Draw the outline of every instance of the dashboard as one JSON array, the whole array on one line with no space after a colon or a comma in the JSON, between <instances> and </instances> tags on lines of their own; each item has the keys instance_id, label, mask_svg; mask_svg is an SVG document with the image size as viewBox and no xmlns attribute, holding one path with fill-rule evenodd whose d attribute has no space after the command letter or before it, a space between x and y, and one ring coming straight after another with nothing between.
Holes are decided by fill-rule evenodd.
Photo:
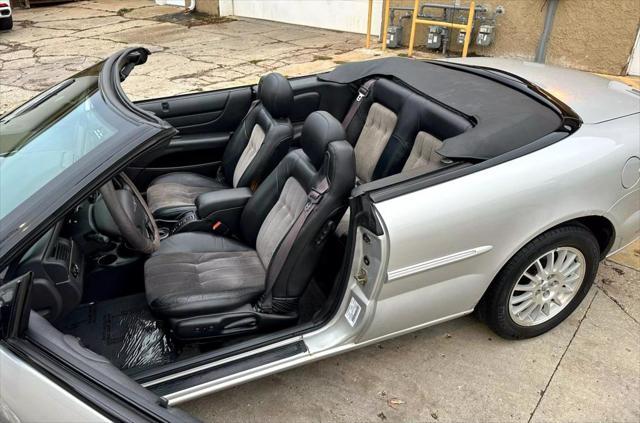
<instances>
[{"instance_id":1,"label":"dashboard","mask_svg":"<svg viewBox=\"0 0 640 423\"><path fill-rule=\"evenodd\" d=\"M100 194L95 192L79 205L68 215L56 224L30 248L11 272L13 274L33 273L33 280L31 296L33 309L50 321L54 321L67 314L82 302L85 277L95 269L120 264L121 251L126 248L121 242L108 212Z\"/></svg>"},{"instance_id":2,"label":"dashboard","mask_svg":"<svg viewBox=\"0 0 640 423\"><path fill-rule=\"evenodd\" d=\"M72 238L61 235L65 222L59 222L32 246L19 263L17 273L22 274L33 271L32 300L32 308L37 311L44 317L52 321L67 313L79 304L82 298L83 280L85 261L79 246Z\"/></svg>"}]
</instances>

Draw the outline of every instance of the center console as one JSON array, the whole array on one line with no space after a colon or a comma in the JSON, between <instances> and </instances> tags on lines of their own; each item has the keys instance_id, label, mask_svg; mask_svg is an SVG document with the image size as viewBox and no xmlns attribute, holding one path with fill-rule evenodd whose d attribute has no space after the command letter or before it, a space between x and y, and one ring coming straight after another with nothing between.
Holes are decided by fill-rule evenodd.
<instances>
[{"instance_id":1,"label":"center console","mask_svg":"<svg viewBox=\"0 0 640 423\"><path fill-rule=\"evenodd\" d=\"M232 233L237 233L239 227L241 215L244 207L251 197L253 193L250 188L235 188L210 192L199 195L196 200L196 211L190 211L183 214L176 222L171 225L164 225L168 222L158 222L161 239L180 232L201 231L213 231L222 235L226 235Z\"/></svg>"}]
</instances>

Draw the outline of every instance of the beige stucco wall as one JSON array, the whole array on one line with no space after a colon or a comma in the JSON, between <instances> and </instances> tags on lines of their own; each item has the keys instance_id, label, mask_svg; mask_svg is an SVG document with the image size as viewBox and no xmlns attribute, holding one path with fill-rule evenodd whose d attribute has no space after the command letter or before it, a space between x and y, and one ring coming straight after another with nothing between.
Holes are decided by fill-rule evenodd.
<instances>
[{"instance_id":1,"label":"beige stucco wall","mask_svg":"<svg viewBox=\"0 0 640 423\"><path fill-rule=\"evenodd\" d=\"M623 74L631 53L640 22L640 0L560 0L547 50L547 63L610 74ZM488 7L492 12L498 4L504 6L506 13L498 16L496 38L492 46L484 48L473 45L471 52L480 55L514 57L533 60L544 22L546 8L544 0L487 0L476 2ZM426 30L425 25L418 25L416 36L416 45L424 45ZM403 44L408 45L410 30L410 20L403 20ZM413 0L391 0L392 6L413 6ZM451 45L453 51L461 50L454 39ZM458 36L455 31L453 37Z\"/></svg>"},{"instance_id":2,"label":"beige stucco wall","mask_svg":"<svg viewBox=\"0 0 640 423\"><path fill-rule=\"evenodd\" d=\"M209 14L213 16L219 16L219 0L196 0L196 11Z\"/></svg>"}]
</instances>

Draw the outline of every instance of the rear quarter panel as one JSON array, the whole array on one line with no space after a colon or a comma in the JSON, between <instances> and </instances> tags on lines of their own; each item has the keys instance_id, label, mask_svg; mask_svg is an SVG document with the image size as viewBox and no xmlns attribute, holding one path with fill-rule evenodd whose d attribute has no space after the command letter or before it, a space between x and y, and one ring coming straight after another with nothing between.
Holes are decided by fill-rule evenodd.
<instances>
[{"instance_id":1,"label":"rear quarter panel","mask_svg":"<svg viewBox=\"0 0 640 423\"><path fill-rule=\"evenodd\" d=\"M408 330L422 327L471 312L499 270L521 247L546 230L577 217L597 215L606 217L615 225L616 233L613 250L636 238L640 227L640 192L638 183L628 189L623 188L621 178L623 167L630 156L640 156L640 114L631 116L595 125L584 125L570 137L538 151L464 177L375 204L387 230L390 254L387 271L388 279L381 290L374 319L360 341L382 338ZM456 254L471 250L472 254L466 258L454 261ZM412 271L416 265L427 270Z\"/></svg>"}]
</instances>

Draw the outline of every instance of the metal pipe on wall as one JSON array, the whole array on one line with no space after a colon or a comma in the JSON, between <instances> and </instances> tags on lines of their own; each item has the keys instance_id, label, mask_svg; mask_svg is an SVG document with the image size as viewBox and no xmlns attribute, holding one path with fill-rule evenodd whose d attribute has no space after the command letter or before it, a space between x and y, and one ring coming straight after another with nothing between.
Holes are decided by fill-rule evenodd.
<instances>
[{"instance_id":1,"label":"metal pipe on wall","mask_svg":"<svg viewBox=\"0 0 640 423\"><path fill-rule=\"evenodd\" d=\"M445 10L449 9L467 11L471 8L467 5L444 4L430 3L426 3L421 5L420 10L420 15L425 15L424 10L430 8L436 8ZM481 5L474 8L476 13L483 12L487 12L487 7Z\"/></svg>"},{"instance_id":2,"label":"metal pipe on wall","mask_svg":"<svg viewBox=\"0 0 640 423\"><path fill-rule=\"evenodd\" d=\"M414 47L416 28L416 24L427 25L436 25L450 29L461 29L466 31L463 47L462 57L467 57L468 49L470 42L473 25L473 22L476 9L475 0L470 0L469 7L469 11L466 24L457 24L450 22L445 22L433 20L428 20L419 18L418 11L420 6L419 4L419 0L415 0L414 3L410 39L408 49L408 56L412 56ZM447 7L445 11L449 10Z\"/></svg>"},{"instance_id":3,"label":"metal pipe on wall","mask_svg":"<svg viewBox=\"0 0 640 423\"><path fill-rule=\"evenodd\" d=\"M372 21L373 1L374 0L369 0L368 5L367 26L366 41L365 46L366 48L370 48L371 25Z\"/></svg>"},{"instance_id":4,"label":"metal pipe on wall","mask_svg":"<svg viewBox=\"0 0 640 423\"><path fill-rule=\"evenodd\" d=\"M545 63L546 50L549 37L552 29L555 16L559 0L546 0L547 4L547 12L546 14L543 32L540 38L536 52L535 58L535 62L540 63Z\"/></svg>"}]
</instances>

